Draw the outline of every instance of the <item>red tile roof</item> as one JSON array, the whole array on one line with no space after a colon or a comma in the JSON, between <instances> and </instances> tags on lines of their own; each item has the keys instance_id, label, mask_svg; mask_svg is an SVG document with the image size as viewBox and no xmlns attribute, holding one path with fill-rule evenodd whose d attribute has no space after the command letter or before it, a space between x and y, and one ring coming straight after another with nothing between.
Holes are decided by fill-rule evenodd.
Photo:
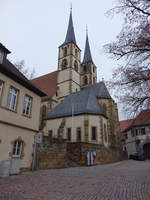
<instances>
[{"instance_id":1,"label":"red tile roof","mask_svg":"<svg viewBox=\"0 0 150 200\"><path fill-rule=\"evenodd\" d=\"M137 116L135 119L126 120L120 121L120 131L123 132L126 130L131 128L132 127L139 126L150 125L150 109L145 110L141 111L142 112L138 115Z\"/></svg>"},{"instance_id":2,"label":"red tile roof","mask_svg":"<svg viewBox=\"0 0 150 200\"><path fill-rule=\"evenodd\" d=\"M141 111L141 112L134 120L132 126L139 126L146 125L150 125L150 109L145 110Z\"/></svg>"},{"instance_id":3,"label":"red tile roof","mask_svg":"<svg viewBox=\"0 0 150 200\"><path fill-rule=\"evenodd\" d=\"M32 80L32 83L41 90L47 95L46 98L43 99L50 98L56 93L58 88L57 85L57 79L58 71L54 71L54 72L41 76Z\"/></svg>"},{"instance_id":4,"label":"red tile roof","mask_svg":"<svg viewBox=\"0 0 150 200\"><path fill-rule=\"evenodd\" d=\"M130 120L126 120L120 121L120 131L123 132L125 131L123 130L125 130L131 126L133 122L133 119L128 119Z\"/></svg>"}]
</instances>

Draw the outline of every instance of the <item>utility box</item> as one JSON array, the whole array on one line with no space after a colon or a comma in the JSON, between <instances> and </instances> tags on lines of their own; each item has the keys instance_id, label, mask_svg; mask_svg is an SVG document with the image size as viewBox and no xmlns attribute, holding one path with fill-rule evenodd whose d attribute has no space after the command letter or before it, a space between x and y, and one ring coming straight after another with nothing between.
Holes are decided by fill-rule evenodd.
<instances>
[{"instance_id":1,"label":"utility box","mask_svg":"<svg viewBox=\"0 0 150 200\"><path fill-rule=\"evenodd\" d=\"M11 175L19 174L20 172L20 158L13 158L11 161L10 174Z\"/></svg>"}]
</instances>

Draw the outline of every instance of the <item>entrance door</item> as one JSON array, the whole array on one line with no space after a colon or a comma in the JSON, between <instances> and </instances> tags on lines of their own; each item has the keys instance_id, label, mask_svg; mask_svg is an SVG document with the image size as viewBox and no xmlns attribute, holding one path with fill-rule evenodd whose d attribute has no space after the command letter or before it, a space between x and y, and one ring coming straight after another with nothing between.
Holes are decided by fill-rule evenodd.
<instances>
[{"instance_id":1,"label":"entrance door","mask_svg":"<svg viewBox=\"0 0 150 200\"><path fill-rule=\"evenodd\" d=\"M148 144L145 144L143 148L145 157L148 159L150 159L150 143L146 143Z\"/></svg>"}]
</instances>

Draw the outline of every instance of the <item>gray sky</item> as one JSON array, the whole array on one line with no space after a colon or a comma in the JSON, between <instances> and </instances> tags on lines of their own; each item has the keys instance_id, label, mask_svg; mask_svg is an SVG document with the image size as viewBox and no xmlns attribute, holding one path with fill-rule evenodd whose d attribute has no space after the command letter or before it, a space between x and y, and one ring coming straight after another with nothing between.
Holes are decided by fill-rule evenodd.
<instances>
[{"instance_id":1,"label":"gray sky","mask_svg":"<svg viewBox=\"0 0 150 200\"><path fill-rule=\"evenodd\" d=\"M82 49L82 58L85 44L86 24L88 27L89 37L92 54L93 59L98 68L98 80L102 80L102 76L106 80L110 80L112 73L112 69L116 67L118 63L111 59L104 53L103 46L107 43L114 41L117 35L120 31L123 23L121 16L109 17L105 14L109 9L113 7L114 0L107 0L103 1L97 0L50 0L7 0L3 1L1 0L1 7L0 16L1 22L0 41L13 53L8 57L13 61L24 59L27 67L35 68L37 76L42 75L57 70L58 46L64 42L67 30L71 1L73 6L73 18L76 38L78 46Z\"/></svg>"}]
</instances>

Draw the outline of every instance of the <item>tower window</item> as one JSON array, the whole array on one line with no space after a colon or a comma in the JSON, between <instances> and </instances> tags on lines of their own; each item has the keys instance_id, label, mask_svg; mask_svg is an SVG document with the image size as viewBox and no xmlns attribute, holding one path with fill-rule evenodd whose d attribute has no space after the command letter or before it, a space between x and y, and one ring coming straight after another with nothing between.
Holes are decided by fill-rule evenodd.
<instances>
[{"instance_id":1,"label":"tower window","mask_svg":"<svg viewBox=\"0 0 150 200\"><path fill-rule=\"evenodd\" d=\"M63 56L67 56L67 48L66 46L63 50Z\"/></svg>"},{"instance_id":2,"label":"tower window","mask_svg":"<svg viewBox=\"0 0 150 200\"><path fill-rule=\"evenodd\" d=\"M85 86L86 85L88 84L88 77L86 76L85 75L83 81Z\"/></svg>"},{"instance_id":3,"label":"tower window","mask_svg":"<svg viewBox=\"0 0 150 200\"><path fill-rule=\"evenodd\" d=\"M67 64L68 64L66 59L65 58L62 62L62 69L66 69L67 68Z\"/></svg>"},{"instance_id":4,"label":"tower window","mask_svg":"<svg viewBox=\"0 0 150 200\"><path fill-rule=\"evenodd\" d=\"M78 55L78 51L79 50L75 49L75 54L76 58Z\"/></svg>"},{"instance_id":5,"label":"tower window","mask_svg":"<svg viewBox=\"0 0 150 200\"><path fill-rule=\"evenodd\" d=\"M75 71L79 72L78 71L78 64L76 60L74 63L74 67Z\"/></svg>"}]
</instances>

